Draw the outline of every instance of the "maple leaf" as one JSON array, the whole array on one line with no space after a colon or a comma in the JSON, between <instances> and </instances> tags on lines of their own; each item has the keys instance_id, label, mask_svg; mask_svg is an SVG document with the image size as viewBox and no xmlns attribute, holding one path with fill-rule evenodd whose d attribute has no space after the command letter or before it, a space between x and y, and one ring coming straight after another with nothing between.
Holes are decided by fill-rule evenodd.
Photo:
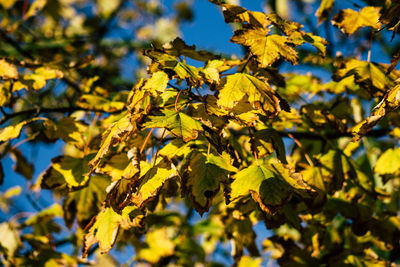
<instances>
[{"instance_id":1,"label":"maple leaf","mask_svg":"<svg viewBox=\"0 0 400 267\"><path fill-rule=\"evenodd\" d=\"M202 124L199 122L193 119L184 113L170 110L163 110L162 112L163 116L149 116L149 120L145 123L143 125L144 128L165 128L169 130L174 135L182 138L185 143L189 141L197 138L199 132L203 132Z\"/></svg>"},{"instance_id":2,"label":"maple leaf","mask_svg":"<svg viewBox=\"0 0 400 267\"><path fill-rule=\"evenodd\" d=\"M18 79L18 73L17 68L13 65L9 63L5 60L4 59L0 59L0 77L4 79Z\"/></svg>"},{"instance_id":3,"label":"maple leaf","mask_svg":"<svg viewBox=\"0 0 400 267\"><path fill-rule=\"evenodd\" d=\"M89 162L90 167L91 165L91 170L94 170L98 165L100 161L105 155L107 153L111 146L118 144L128 133L131 133L136 130L136 126L131 123L131 117L127 114L117 121L112 124L103 134L103 137L101 146L95 157Z\"/></svg>"},{"instance_id":4,"label":"maple leaf","mask_svg":"<svg viewBox=\"0 0 400 267\"><path fill-rule=\"evenodd\" d=\"M380 9L381 8L377 7L368 6L363 8L358 12L354 10L350 9L341 10L337 15L335 15L332 21L332 24L340 28L345 34L350 35L357 31L360 28L369 26L375 29L379 29L381 27L381 23L379 22L380 14Z\"/></svg>"},{"instance_id":5,"label":"maple leaf","mask_svg":"<svg viewBox=\"0 0 400 267\"><path fill-rule=\"evenodd\" d=\"M223 107L230 109L236 106L237 103L245 97L247 97L248 101L256 107L258 107L269 116L273 117L279 112L279 100L275 93L266 82L264 82L251 75L243 73L236 73L222 79L218 88L219 92L217 104Z\"/></svg>"},{"instance_id":6,"label":"maple leaf","mask_svg":"<svg viewBox=\"0 0 400 267\"><path fill-rule=\"evenodd\" d=\"M206 155L195 151L191 156L187 167L185 166L184 180L186 189L197 211L201 214L208 211L212 203L213 198L219 190L221 183L227 180L227 176L228 172L234 172L237 170L230 163L230 159L229 155L224 153L222 156L217 156L212 154Z\"/></svg>"},{"instance_id":7,"label":"maple leaf","mask_svg":"<svg viewBox=\"0 0 400 267\"><path fill-rule=\"evenodd\" d=\"M287 37L274 34L272 35L268 35L268 29L258 28L251 29L238 30L236 31L234 35L231 39L232 42L240 44L249 47L250 51L255 55L258 61L263 68L270 66L277 60L282 56L287 60L293 64L296 64L298 60L297 52L290 46L288 45L290 42Z\"/></svg>"},{"instance_id":8,"label":"maple leaf","mask_svg":"<svg viewBox=\"0 0 400 267\"><path fill-rule=\"evenodd\" d=\"M318 9L315 14L317 16L318 20L318 24L319 24L326 20L328 16L328 14L331 10L334 4L334 0L322 0L320 5Z\"/></svg>"}]
</instances>

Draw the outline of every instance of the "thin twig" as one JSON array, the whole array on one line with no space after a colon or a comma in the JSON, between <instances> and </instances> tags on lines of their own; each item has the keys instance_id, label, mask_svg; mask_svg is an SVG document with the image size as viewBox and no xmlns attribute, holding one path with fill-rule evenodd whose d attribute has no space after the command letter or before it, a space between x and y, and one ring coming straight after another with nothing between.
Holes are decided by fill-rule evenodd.
<instances>
[{"instance_id":1,"label":"thin twig","mask_svg":"<svg viewBox=\"0 0 400 267\"><path fill-rule=\"evenodd\" d=\"M148 134L140 150L140 153L142 153L151 135L155 128L152 128Z\"/></svg>"},{"instance_id":2,"label":"thin twig","mask_svg":"<svg viewBox=\"0 0 400 267\"><path fill-rule=\"evenodd\" d=\"M288 134L288 135L298 146L304 155L306 159L310 166L314 166L314 165L311 159L304 149L302 145L292 134Z\"/></svg>"},{"instance_id":3,"label":"thin twig","mask_svg":"<svg viewBox=\"0 0 400 267\"><path fill-rule=\"evenodd\" d=\"M182 90L180 90L176 98L175 103L175 111L178 112L177 105L179 99L180 93L181 95Z\"/></svg>"}]
</instances>

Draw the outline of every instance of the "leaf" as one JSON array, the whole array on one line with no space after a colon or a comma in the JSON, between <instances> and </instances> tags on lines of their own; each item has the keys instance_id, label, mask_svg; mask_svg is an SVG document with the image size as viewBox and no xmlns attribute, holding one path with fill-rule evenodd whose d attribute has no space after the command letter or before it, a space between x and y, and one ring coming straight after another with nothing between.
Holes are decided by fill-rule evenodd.
<instances>
[{"instance_id":1,"label":"leaf","mask_svg":"<svg viewBox=\"0 0 400 267\"><path fill-rule=\"evenodd\" d=\"M79 107L90 110L101 110L103 111L112 113L113 112L120 111L125 107L125 103L120 101L113 100L111 101L104 97L96 95L85 94L80 97L80 98L76 103Z\"/></svg>"},{"instance_id":2,"label":"leaf","mask_svg":"<svg viewBox=\"0 0 400 267\"><path fill-rule=\"evenodd\" d=\"M393 148L395 149L390 148L385 151L378 159L375 164L374 171L375 172L381 175L385 175L398 173L400 169L400 148Z\"/></svg>"},{"instance_id":3,"label":"leaf","mask_svg":"<svg viewBox=\"0 0 400 267\"><path fill-rule=\"evenodd\" d=\"M222 156L217 156L212 154L208 155L198 152L194 152L190 157L189 163L187 167L185 166L185 171L183 175L185 187L196 210L202 215L203 213L208 211L212 203L213 198L218 192L220 188L220 184L226 181L228 172L234 172L237 170L231 164L229 155L225 154Z\"/></svg>"},{"instance_id":4,"label":"leaf","mask_svg":"<svg viewBox=\"0 0 400 267\"><path fill-rule=\"evenodd\" d=\"M184 113L170 110L162 110L163 116L149 116L149 120L145 123L143 125L144 128L165 128L169 130L173 134L178 137L182 138L184 142L187 142L194 139L198 138L198 133L203 131L202 124L199 122L193 119Z\"/></svg>"},{"instance_id":5,"label":"leaf","mask_svg":"<svg viewBox=\"0 0 400 267\"><path fill-rule=\"evenodd\" d=\"M236 73L222 79L218 88L219 92L217 104L226 108L231 109L241 100L246 97L253 106L260 107L261 110L265 112L267 116L272 117L278 113L279 109L279 100L274 92L267 83L262 81L251 75L243 73Z\"/></svg>"},{"instance_id":6,"label":"leaf","mask_svg":"<svg viewBox=\"0 0 400 267\"><path fill-rule=\"evenodd\" d=\"M87 143L87 137L86 137L88 130L88 126L81 122L82 121L78 121L73 117L63 117L57 122L50 120L46 120L43 124L45 128L44 134L51 140L61 138L65 142L69 144L73 145L79 149L84 149Z\"/></svg>"},{"instance_id":7,"label":"leaf","mask_svg":"<svg viewBox=\"0 0 400 267\"><path fill-rule=\"evenodd\" d=\"M215 55L212 53L207 51L201 50L202 51L197 51L195 45L189 46L180 38L178 37L171 42L167 43L163 45L163 50L167 53L175 57L180 56L190 57L191 58L200 61L204 61L216 59L220 58L220 56Z\"/></svg>"},{"instance_id":8,"label":"leaf","mask_svg":"<svg viewBox=\"0 0 400 267\"><path fill-rule=\"evenodd\" d=\"M19 173L26 178L26 179L31 180L33 176L34 168L32 164L27 161L27 160L20 150L15 149L11 149L10 154L12 158L15 163L13 167L14 167L14 171L18 172Z\"/></svg>"},{"instance_id":9,"label":"leaf","mask_svg":"<svg viewBox=\"0 0 400 267\"><path fill-rule=\"evenodd\" d=\"M260 258L256 258L254 259L248 256L242 256L240 259L239 264L238 262L238 267L257 267L261 266L262 259Z\"/></svg>"},{"instance_id":10,"label":"leaf","mask_svg":"<svg viewBox=\"0 0 400 267\"><path fill-rule=\"evenodd\" d=\"M268 30L260 28L256 28L252 29L237 30L234 35L231 39L232 42L244 45L248 47L252 53L256 56L259 63L262 68L270 66L277 60L282 56L287 60L293 64L296 64L298 60L297 52L287 44L291 42L286 37L274 34L272 35L268 35Z\"/></svg>"},{"instance_id":11,"label":"leaf","mask_svg":"<svg viewBox=\"0 0 400 267\"><path fill-rule=\"evenodd\" d=\"M328 18L328 13L331 11L334 4L334 0L322 0L320 5L318 9L315 14L317 16L318 20L318 24L322 23L324 21Z\"/></svg>"},{"instance_id":12,"label":"leaf","mask_svg":"<svg viewBox=\"0 0 400 267\"><path fill-rule=\"evenodd\" d=\"M342 77L346 77L350 75L355 75L356 81L359 84L364 84L366 83L382 91L384 91L390 83L388 78L384 71L382 70L380 66L373 63L372 62L362 61L354 59L350 59L350 60L346 62L344 67L338 70L337 74Z\"/></svg>"},{"instance_id":13,"label":"leaf","mask_svg":"<svg viewBox=\"0 0 400 267\"><path fill-rule=\"evenodd\" d=\"M224 19L225 17L225 22L229 23L236 22L246 22L257 27L266 28L270 23L270 21L269 21L264 13L260 12L249 11L244 8L240 6L228 4L224 4L223 6L222 4Z\"/></svg>"},{"instance_id":14,"label":"leaf","mask_svg":"<svg viewBox=\"0 0 400 267\"><path fill-rule=\"evenodd\" d=\"M8 9L10 8L14 5L17 0L0 0L0 5L3 6L4 9Z\"/></svg>"},{"instance_id":15,"label":"leaf","mask_svg":"<svg viewBox=\"0 0 400 267\"><path fill-rule=\"evenodd\" d=\"M8 126L0 130L0 142L4 142L9 140L12 139L17 138L20 136L22 128L26 125L34 121L41 120L43 120L43 118L36 117L28 120L26 120L14 125Z\"/></svg>"},{"instance_id":16,"label":"leaf","mask_svg":"<svg viewBox=\"0 0 400 267\"><path fill-rule=\"evenodd\" d=\"M379 22L380 14L380 8L378 7L369 6L362 8L359 12L349 9L341 10L338 14L333 17L332 24L341 29L345 34L350 35L357 31L360 28L369 26L375 29L379 29L381 27L381 23Z\"/></svg>"},{"instance_id":17,"label":"leaf","mask_svg":"<svg viewBox=\"0 0 400 267\"><path fill-rule=\"evenodd\" d=\"M88 233L84 236L83 241L83 246L82 257L87 258L90 249L92 245L98 242L99 244L101 254L109 251L115 243L118 233L120 227L125 221L131 221L130 227L139 226L143 216L142 214L136 212L136 208L129 206L124 208L121 215L117 213L111 208L104 208L97 216L93 218L91 222L87 227L89 229Z\"/></svg>"},{"instance_id":18,"label":"leaf","mask_svg":"<svg viewBox=\"0 0 400 267\"><path fill-rule=\"evenodd\" d=\"M13 258L16 253L18 249L22 244L20 237L20 233L18 232L17 228L14 224L6 222L4 222L0 224L0 235L1 237L0 242L0 246L6 249L5 250L5 251L8 258Z\"/></svg>"},{"instance_id":19,"label":"leaf","mask_svg":"<svg viewBox=\"0 0 400 267\"><path fill-rule=\"evenodd\" d=\"M42 67L35 69L34 73L30 74L24 75L24 79L33 81L33 83L32 87L34 90L38 90L42 88L46 85L47 80L59 78L63 78L63 73L59 70L52 69L47 67ZM37 2L41 0L38 1L38 0L31 5L33 5Z\"/></svg>"},{"instance_id":20,"label":"leaf","mask_svg":"<svg viewBox=\"0 0 400 267\"><path fill-rule=\"evenodd\" d=\"M52 219L55 217L62 217L63 213L63 211L61 205L57 203L54 204L44 209L30 217L24 222L26 225L30 226L34 225L39 224L46 220Z\"/></svg>"},{"instance_id":21,"label":"leaf","mask_svg":"<svg viewBox=\"0 0 400 267\"><path fill-rule=\"evenodd\" d=\"M66 226L71 228L73 224L76 217L78 223L83 229L90 221L90 219L98 213L101 207L101 202L102 204L106 197L106 189L110 183L110 179L104 175L91 175L89 181L85 187L79 190L72 192L68 193L67 197L63 203L64 218Z\"/></svg>"},{"instance_id":22,"label":"leaf","mask_svg":"<svg viewBox=\"0 0 400 267\"><path fill-rule=\"evenodd\" d=\"M141 179L140 183L138 184L136 192L132 196L131 200L136 206L140 208L151 199L156 196L159 191L165 182L171 178L176 174L175 170L171 168L167 168L166 163L162 162L157 165L149 169Z\"/></svg>"},{"instance_id":23,"label":"leaf","mask_svg":"<svg viewBox=\"0 0 400 267\"><path fill-rule=\"evenodd\" d=\"M103 133L102 138L102 143L100 148L96 155L89 163L90 169L93 170L97 167L100 161L105 155L111 147L121 142L124 137L136 130L136 125L131 123L130 116L127 114L122 117L122 118L115 122Z\"/></svg>"},{"instance_id":24,"label":"leaf","mask_svg":"<svg viewBox=\"0 0 400 267\"><path fill-rule=\"evenodd\" d=\"M68 156L60 156L52 159L52 164L51 168L52 168L63 176L69 187L76 187L83 186L88 182L89 178L88 174L90 170L88 163L92 155L81 158L75 158ZM52 170L47 170L50 171Z\"/></svg>"},{"instance_id":25,"label":"leaf","mask_svg":"<svg viewBox=\"0 0 400 267\"><path fill-rule=\"evenodd\" d=\"M161 71L156 71L158 72L153 73L150 79L147 80L143 87L143 90L150 92L154 96L156 96L160 93L164 92L167 87L169 80L168 76L165 72Z\"/></svg>"},{"instance_id":26,"label":"leaf","mask_svg":"<svg viewBox=\"0 0 400 267\"><path fill-rule=\"evenodd\" d=\"M104 173L108 175L112 178L112 181L116 181L122 178L126 178L128 179L132 178L135 174L139 172L139 171L138 167L134 164L134 160L129 159L127 153L123 153L115 155L114 155L109 159L106 161L104 165L100 167L100 170Z\"/></svg>"},{"instance_id":27,"label":"leaf","mask_svg":"<svg viewBox=\"0 0 400 267\"><path fill-rule=\"evenodd\" d=\"M13 65L9 63L4 59L0 59L0 77L3 79L18 79L18 73L17 68Z\"/></svg>"},{"instance_id":28,"label":"leaf","mask_svg":"<svg viewBox=\"0 0 400 267\"><path fill-rule=\"evenodd\" d=\"M283 163L287 163L286 157L285 146L281 137L278 132L271 128L269 129L265 129L255 132L254 137L254 143L256 148L258 152L258 156L261 157L270 155L275 149L278 159Z\"/></svg>"},{"instance_id":29,"label":"leaf","mask_svg":"<svg viewBox=\"0 0 400 267\"><path fill-rule=\"evenodd\" d=\"M23 19L26 20L31 17L34 16L43 9L47 2L47 0L35 0L30 6L26 13L24 15Z\"/></svg>"},{"instance_id":30,"label":"leaf","mask_svg":"<svg viewBox=\"0 0 400 267\"><path fill-rule=\"evenodd\" d=\"M255 166L253 165L242 170L232 177L234 180L231 185L231 191L229 195L231 201L247 195L251 193L254 200L258 202L261 208L268 213L275 213L279 207L286 203L291 198L291 188L286 182L275 175L275 173L270 170L265 166Z\"/></svg>"},{"instance_id":31,"label":"leaf","mask_svg":"<svg viewBox=\"0 0 400 267\"><path fill-rule=\"evenodd\" d=\"M400 84L397 84L385 94L383 98L380 102L374 109L370 116L352 128L352 133L354 136L352 140L353 142L357 142L364 136L376 125L390 112L396 110L400 105Z\"/></svg>"},{"instance_id":32,"label":"leaf","mask_svg":"<svg viewBox=\"0 0 400 267\"><path fill-rule=\"evenodd\" d=\"M149 232L146 236L145 240L147 247L140 249L137 256L141 259L143 259L151 263L155 264L159 261L161 257L165 257L173 255L175 250L175 246L174 242L169 239L168 233L166 228L161 228Z\"/></svg>"}]
</instances>

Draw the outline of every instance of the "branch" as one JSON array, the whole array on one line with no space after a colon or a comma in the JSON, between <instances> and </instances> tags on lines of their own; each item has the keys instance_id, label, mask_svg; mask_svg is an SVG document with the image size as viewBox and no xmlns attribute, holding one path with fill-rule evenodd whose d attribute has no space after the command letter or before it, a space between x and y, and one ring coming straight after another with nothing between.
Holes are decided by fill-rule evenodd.
<instances>
[{"instance_id":1,"label":"branch","mask_svg":"<svg viewBox=\"0 0 400 267\"><path fill-rule=\"evenodd\" d=\"M96 112L105 113L111 114L120 112L121 110L110 112L106 112L103 110L90 109L78 107L54 107L50 108L40 107L36 109L31 109L15 112L16 113L7 114L0 119L0 125L4 124L6 122L10 119L18 116L30 114L38 115L41 113L62 113L78 111Z\"/></svg>"},{"instance_id":2,"label":"branch","mask_svg":"<svg viewBox=\"0 0 400 267\"><path fill-rule=\"evenodd\" d=\"M342 133L338 132L332 133L322 134L318 134L310 132L306 132L286 131L278 131L281 137L290 138L290 134L291 135L296 138L307 139L314 139L325 140L325 138L332 139L343 137L352 137L354 136L350 133ZM385 136L389 133L390 129L377 129L369 131L366 135L366 136L375 137L381 137Z\"/></svg>"}]
</instances>

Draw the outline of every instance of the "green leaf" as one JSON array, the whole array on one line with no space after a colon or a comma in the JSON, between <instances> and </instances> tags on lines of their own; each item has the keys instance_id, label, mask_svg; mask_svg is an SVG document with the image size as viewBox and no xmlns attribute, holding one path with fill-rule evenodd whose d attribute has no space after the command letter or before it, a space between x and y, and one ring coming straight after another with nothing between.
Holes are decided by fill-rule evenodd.
<instances>
[{"instance_id":1,"label":"green leaf","mask_svg":"<svg viewBox=\"0 0 400 267\"><path fill-rule=\"evenodd\" d=\"M0 130L0 142L4 142L9 140L12 139L17 138L20 136L22 128L26 125L34 121L41 120L43 120L43 118L36 117L28 120L23 121L15 125L8 126Z\"/></svg>"},{"instance_id":2,"label":"green leaf","mask_svg":"<svg viewBox=\"0 0 400 267\"><path fill-rule=\"evenodd\" d=\"M85 145L87 144L87 140L86 136L88 131L88 126L81 122L76 120L74 117L63 117L57 122L50 120L46 120L43 124L45 128L44 132L47 138L52 140L60 138L65 142L69 144L73 145L79 149L84 149Z\"/></svg>"},{"instance_id":3,"label":"green leaf","mask_svg":"<svg viewBox=\"0 0 400 267\"><path fill-rule=\"evenodd\" d=\"M287 45L291 42L285 36L275 35L268 35L268 30L261 28L251 29L237 30L231 40L232 42L244 45L248 47L252 53L256 56L259 63L262 68L270 66L277 60L282 56L287 60L293 64L297 64L298 58L297 53L291 46Z\"/></svg>"},{"instance_id":4,"label":"green leaf","mask_svg":"<svg viewBox=\"0 0 400 267\"><path fill-rule=\"evenodd\" d=\"M236 73L226 77L221 80L221 84L219 85L218 105L230 109L236 106L238 102L245 98L254 106L265 112L267 116L273 117L279 112L279 100L274 92L267 83L262 81L251 75L243 73Z\"/></svg>"},{"instance_id":5,"label":"green leaf","mask_svg":"<svg viewBox=\"0 0 400 267\"><path fill-rule=\"evenodd\" d=\"M136 212L136 208L129 206L124 208L121 215L117 213L111 208L106 208L101 211L96 217L92 219L91 223L87 226L89 229L88 233L84 236L82 257L87 258L90 249L92 245L98 242L100 249L101 253L105 253L109 251L115 243L118 233L119 229L124 223L124 221L130 221L129 227L139 226L144 215Z\"/></svg>"},{"instance_id":6,"label":"green leaf","mask_svg":"<svg viewBox=\"0 0 400 267\"><path fill-rule=\"evenodd\" d=\"M105 155L111 147L116 145L120 143L124 137L136 130L136 125L132 124L131 120L131 116L127 114L115 122L103 133L102 138L102 143L100 148L96 155L89 163L91 170L96 169L100 161Z\"/></svg>"},{"instance_id":7,"label":"green leaf","mask_svg":"<svg viewBox=\"0 0 400 267\"><path fill-rule=\"evenodd\" d=\"M370 116L352 128L352 133L354 136L352 141L360 141L361 137L365 136L368 132L384 118L388 113L397 109L400 105L400 83L388 91L380 102L374 109Z\"/></svg>"},{"instance_id":8,"label":"green leaf","mask_svg":"<svg viewBox=\"0 0 400 267\"><path fill-rule=\"evenodd\" d=\"M262 129L264 130L257 131L254 135L254 143L256 148L258 152L258 157L268 156L276 150L277 158L283 163L287 163L286 157L285 146L281 137L278 132L273 129Z\"/></svg>"},{"instance_id":9,"label":"green leaf","mask_svg":"<svg viewBox=\"0 0 400 267\"><path fill-rule=\"evenodd\" d=\"M147 80L143 87L143 90L150 92L154 96L156 96L160 93L164 92L167 87L169 80L168 76L165 72L161 71L156 71L158 72L153 73L150 79Z\"/></svg>"},{"instance_id":10,"label":"green leaf","mask_svg":"<svg viewBox=\"0 0 400 267\"><path fill-rule=\"evenodd\" d=\"M400 169L400 148L393 148L395 149L390 148L385 151L378 159L373 170L377 173L381 175L396 174L397 174Z\"/></svg>"},{"instance_id":11,"label":"green leaf","mask_svg":"<svg viewBox=\"0 0 400 267\"><path fill-rule=\"evenodd\" d=\"M89 176L88 176L90 169L88 164L90 159L92 158L92 155L81 158L75 158L68 156L60 156L52 159L52 164L51 168L61 174L67 183L69 187L75 187L84 186L87 182L89 180ZM50 171L52 170L47 170Z\"/></svg>"},{"instance_id":12,"label":"green leaf","mask_svg":"<svg viewBox=\"0 0 400 267\"><path fill-rule=\"evenodd\" d=\"M85 109L94 110L101 110L107 112L113 112L120 111L125 107L125 103L123 102L118 101L114 100L111 101L104 97L96 95L85 94L81 96L79 100L76 104L80 107Z\"/></svg>"},{"instance_id":13,"label":"green leaf","mask_svg":"<svg viewBox=\"0 0 400 267\"><path fill-rule=\"evenodd\" d=\"M349 9L341 10L338 14L334 16L332 24L340 28L345 34L350 35L352 34L362 27L367 27L367 26L371 27L375 29L379 29L381 27L381 23L379 22L380 14L380 8L378 7L368 6L363 8L359 12Z\"/></svg>"},{"instance_id":14,"label":"green leaf","mask_svg":"<svg viewBox=\"0 0 400 267\"><path fill-rule=\"evenodd\" d=\"M90 219L98 213L101 207L101 202L102 204L106 197L106 188L110 185L110 180L107 176L103 175L91 175L89 181L85 187L79 190L72 192L68 193L67 197L63 203L64 218L65 222L68 227L72 227L75 217L76 217L78 224L83 228L89 223Z\"/></svg>"},{"instance_id":15,"label":"green leaf","mask_svg":"<svg viewBox=\"0 0 400 267\"><path fill-rule=\"evenodd\" d=\"M258 202L261 208L268 213L275 213L279 207L286 203L291 198L291 188L286 182L275 175L275 173L270 170L266 166L260 165L262 166L251 166L242 170L232 177L234 180L231 185L230 200L234 200L252 193L253 199Z\"/></svg>"},{"instance_id":16,"label":"green leaf","mask_svg":"<svg viewBox=\"0 0 400 267\"><path fill-rule=\"evenodd\" d=\"M13 65L9 63L5 60L4 59L0 59L0 77L3 79L18 79L18 73L17 68Z\"/></svg>"},{"instance_id":17,"label":"green leaf","mask_svg":"<svg viewBox=\"0 0 400 267\"><path fill-rule=\"evenodd\" d=\"M165 162L162 162L157 165L149 169L141 179L139 184L138 184L136 192L132 196L131 200L136 206L141 207L145 204L150 200L155 197L165 182L174 176L175 176L176 172L174 169L167 167Z\"/></svg>"},{"instance_id":18,"label":"green leaf","mask_svg":"<svg viewBox=\"0 0 400 267\"><path fill-rule=\"evenodd\" d=\"M35 69L34 73L24 75L24 79L33 82L32 87L35 90L39 90L45 86L47 81L47 80L59 78L63 78L63 73L59 70L53 69L46 67L42 67ZM38 2L37 0L35 3Z\"/></svg>"},{"instance_id":19,"label":"green leaf","mask_svg":"<svg viewBox=\"0 0 400 267\"><path fill-rule=\"evenodd\" d=\"M171 110L162 110L163 116L149 116L149 121L143 124L143 128L165 128L169 130L173 134L178 137L182 138L184 142L187 142L194 139L198 138L198 133L203 131L202 124L199 122L193 119L184 113Z\"/></svg>"},{"instance_id":20,"label":"green leaf","mask_svg":"<svg viewBox=\"0 0 400 267\"><path fill-rule=\"evenodd\" d=\"M165 257L173 255L175 250L175 246L174 242L170 238L168 232L166 228L161 228L149 232L146 236L145 242L148 246L143 248L138 251L138 258L145 260L151 263L155 264L159 261L161 257Z\"/></svg>"},{"instance_id":21,"label":"green leaf","mask_svg":"<svg viewBox=\"0 0 400 267\"><path fill-rule=\"evenodd\" d=\"M186 189L189 193L190 198L193 202L195 209L202 215L203 213L208 211L212 203L213 198L218 192L220 188L220 184L226 181L228 172L234 172L237 170L231 164L229 155L225 154L222 156L217 156L212 154L208 155L198 152L194 152L190 157L188 166L185 166L185 171L183 176Z\"/></svg>"},{"instance_id":22,"label":"green leaf","mask_svg":"<svg viewBox=\"0 0 400 267\"><path fill-rule=\"evenodd\" d=\"M34 168L32 164L27 161L27 160L20 150L16 149L11 149L10 154L12 158L15 163L14 167L14 171L18 172L19 173L26 178L26 179L31 180L33 176Z\"/></svg>"},{"instance_id":23,"label":"green leaf","mask_svg":"<svg viewBox=\"0 0 400 267\"><path fill-rule=\"evenodd\" d=\"M55 217L62 217L63 215L63 211L61 205L57 203L56 203L43 210L28 218L24 223L29 226L39 224L45 220L47 220L51 219Z\"/></svg>"}]
</instances>

